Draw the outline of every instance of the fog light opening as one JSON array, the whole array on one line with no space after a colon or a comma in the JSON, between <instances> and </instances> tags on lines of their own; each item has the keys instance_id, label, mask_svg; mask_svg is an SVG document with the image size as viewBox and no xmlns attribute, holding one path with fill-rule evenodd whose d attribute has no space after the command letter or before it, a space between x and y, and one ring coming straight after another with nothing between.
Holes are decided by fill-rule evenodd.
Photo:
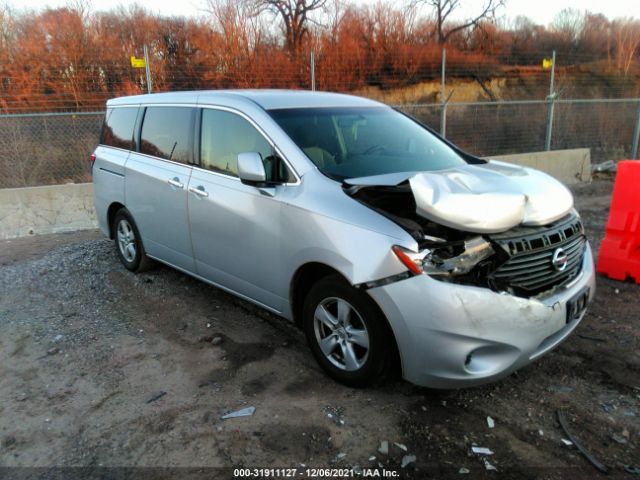
<instances>
[{"instance_id":1,"label":"fog light opening","mask_svg":"<svg viewBox=\"0 0 640 480\"><path fill-rule=\"evenodd\" d=\"M500 344L492 344L479 347L472 350L465 356L464 361L463 368L466 372L475 376L487 376L509 367L518 357L520 353L518 349L508 345Z\"/></svg>"},{"instance_id":2,"label":"fog light opening","mask_svg":"<svg viewBox=\"0 0 640 480\"><path fill-rule=\"evenodd\" d=\"M497 369L496 362L491 358L486 358L481 349L478 349L471 352L466 356L464 366L465 370L470 373L476 375L486 375Z\"/></svg>"}]
</instances>

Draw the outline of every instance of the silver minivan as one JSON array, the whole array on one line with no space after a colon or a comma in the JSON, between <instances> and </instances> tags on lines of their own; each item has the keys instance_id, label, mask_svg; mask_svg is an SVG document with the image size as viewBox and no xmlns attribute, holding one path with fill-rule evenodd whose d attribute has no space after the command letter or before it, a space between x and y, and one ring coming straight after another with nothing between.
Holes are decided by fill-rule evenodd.
<instances>
[{"instance_id":1,"label":"silver minivan","mask_svg":"<svg viewBox=\"0 0 640 480\"><path fill-rule=\"evenodd\" d=\"M543 172L495 161L486 161L467 154L414 119L376 101L341 94L271 90L172 92L110 99L99 144L92 157L96 212L101 230L113 240L123 265L131 271L142 271L159 261L232 293L298 324L304 331L316 360L331 377L350 386L368 385L399 366L405 379L418 385L439 388L471 386L495 380L531 362L561 343L580 323L595 288L592 254L569 190Z\"/></svg>"}]
</instances>

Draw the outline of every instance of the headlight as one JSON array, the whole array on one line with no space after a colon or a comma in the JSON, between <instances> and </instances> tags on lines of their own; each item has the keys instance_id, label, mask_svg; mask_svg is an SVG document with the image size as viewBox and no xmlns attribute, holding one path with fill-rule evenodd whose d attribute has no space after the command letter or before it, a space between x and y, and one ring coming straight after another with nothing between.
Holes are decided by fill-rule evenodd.
<instances>
[{"instance_id":1,"label":"headlight","mask_svg":"<svg viewBox=\"0 0 640 480\"><path fill-rule=\"evenodd\" d=\"M490 243L484 240L481 236L477 236L463 242L456 242L457 247L462 247L462 252L456 255L452 255L451 244L445 244L416 253L395 245L392 250L401 262L413 273L417 275L425 273L436 276L449 276L462 275L470 272L477 264L495 253Z\"/></svg>"}]
</instances>

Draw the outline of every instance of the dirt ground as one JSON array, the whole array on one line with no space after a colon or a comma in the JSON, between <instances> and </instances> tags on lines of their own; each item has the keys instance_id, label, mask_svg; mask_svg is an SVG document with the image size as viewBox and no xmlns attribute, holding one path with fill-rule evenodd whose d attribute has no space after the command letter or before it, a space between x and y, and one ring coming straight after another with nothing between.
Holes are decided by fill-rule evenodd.
<instances>
[{"instance_id":1,"label":"dirt ground","mask_svg":"<svg viewBox=\"0 0 640 480\"><path fill-rule=\"evenodd\" d=\"M602 475L572 446L566 446L555 412L563 410L571 434L617 478L640 477L640 285L599 277L596 298L581 326L564 344L535 363L492 385L457 391L437 391L416 387L399 380L367 389L349 389L328 379L315 363L300 331L280 318L164 266L145 274L133 275L120 265L112 243L94 231L0 241L0 478L34 475L43 478L67 478L83 470L60 470L51 467L91 467L103 478L117 478L111 467L154 467L160 470L117 470L161 479L163 472L183 477L232 478L234 468L298 468L298 477L308 467L383 468L405 478L596 478ZM575 189L576 201L596 252L603 236L613 180L605 178ZM222 414L251 406L256 407L253 416L222 420ZM488 470L483 457L470 453L473 444L495 452L485 459L498 470ZM382 440L390 442L388 454L378 452ZM402 468L400 463L414 455L415 461ZM495 420L495 428L488 428L487 416Z\"/></svg>"}]
</instances>

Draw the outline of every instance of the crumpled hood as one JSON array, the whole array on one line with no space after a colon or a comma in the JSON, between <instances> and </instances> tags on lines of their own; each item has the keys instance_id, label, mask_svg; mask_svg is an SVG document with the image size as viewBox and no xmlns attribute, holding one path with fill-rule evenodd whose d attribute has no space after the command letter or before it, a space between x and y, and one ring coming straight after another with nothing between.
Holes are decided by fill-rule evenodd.
<instances>
[{"instance_id":1,"label":"crumpled hood","mask_svg":"<svg viewBox=\"0 0 640 480\"><path fill-rule=\"evenodd\" d=\"M469 165L433 172L407 172L348 179L345 183L356 186L395 186L408 180L416 202L416 214L448 227L476 233L493 233L505 231L518 225L533 226L548 224L566 215L573 208L573 197L566 187L550 176L537 170L497 161L491 161L485 164Z\"/></svg>"}]
</instances>

